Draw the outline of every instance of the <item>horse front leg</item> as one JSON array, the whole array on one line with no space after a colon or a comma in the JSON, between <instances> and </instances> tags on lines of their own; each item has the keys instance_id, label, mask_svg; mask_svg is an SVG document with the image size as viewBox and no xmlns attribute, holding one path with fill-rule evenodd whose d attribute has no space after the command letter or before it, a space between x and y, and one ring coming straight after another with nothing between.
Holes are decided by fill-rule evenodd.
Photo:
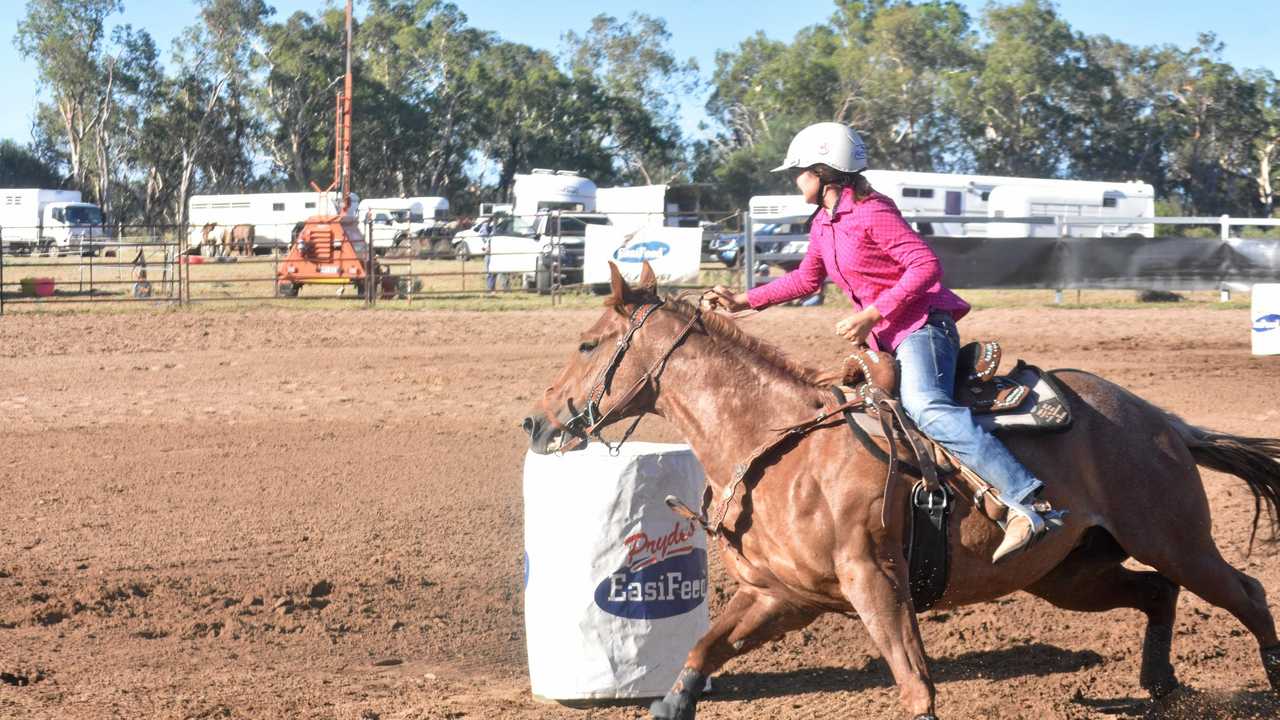
<instances>
[{"instance_id":1,"label":"horse front leg","mask_svg":"<svg viewBox=\"0 0 1280 720\"><path fill-rule=\"evenodd\" d=\"M709 676L735 656L749 651L788 632L808 625L817 615L816 611L800 607L763 593L757 589L745 586L738 590L715 620L707 634L703 636L689 653L685 665L672 688L664 698L653 703L649 709L654 720L693 720L697 701Z\"/></svg>"},{"instance_id":2,"label":"horse front leg","mask_svg":"<svg viewBox=\"0 0 1280 720\"><path fill-rule=\"evenodd\" d=\"M905 575L896 570L905 564L899 553L897 557L865 557L850 563L842 575L842 591L866 627L871 638L887 662L899 689L901 702L915 720L936 720L934 713L935 690L928 672L927 661Z\"/></svg>"}]
</instances>

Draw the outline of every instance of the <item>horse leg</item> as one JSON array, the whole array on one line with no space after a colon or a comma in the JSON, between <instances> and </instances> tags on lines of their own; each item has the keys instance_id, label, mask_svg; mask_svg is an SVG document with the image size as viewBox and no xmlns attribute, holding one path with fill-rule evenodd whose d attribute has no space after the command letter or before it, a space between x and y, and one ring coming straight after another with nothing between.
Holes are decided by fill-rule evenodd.
<instances>
[{"instance_id":1,"label":"horse leg","mask_svg":"<svg viewBox=\"0 0 1280 720\"><path fill-rule=\"evenodd\" d=\"M788 632L808 625L817 615L816 611L802 608L745 586L738 590L718 615L707 634L702 637L687 656L685 665L672 688L665 697L650 706L651 717L655 720L693 720L697 701L708 677L735 656L749 651Z\"/></svg>"},{"instance_id":2,"label":"horse leg","mask_svg":"<svg viewBox=\"0 0 1280 720\"><path fill-rule=\"evenodd\" d=\"M1164 510L1175 520L1163 524L1140 526L1118 523L1112 531L1119 545L1139 561L1150 566L1173 582L1234 615L1254 636L1259 645L1263 665L1273 690L1280 693L1280 642L1262 585L1255 579L1239 571L1224 560L1211 534L1212 526L1208 502L1195 467L1182 466L1161 469L1167 476L1167 493L1178 501ZM1149 475L1160 477L1158 469Z\"/></svg>"},{"instance_id":3,"label":"horse leg","mask_svg":"<svg viewBox=\"0 0 1280 720\"><path fill-rule=\"evenodd\" d=\"M1273 691L1280 693L1280 641L1277 637L1274 620L1270 612L1263 586L1254 578L1234 568L1221 557L1216 546L1212 544L1198 555L1188 554L1167 569L1154 565L1170 576L1173 580L1210 603L1226 610L1236 617L1254 636L1258 643L1264 668Z\"/></svg>"},{"instance_id":4,"label":"horse leg","mask_svg":"<svg viewBox=\"0 0 1280 720\"><path fill-rule=\"evenodd\" d=\"M1028 587L1027 591L1063 609L1081 612L1101 612L1121 608L1132 608L1142 611L1147 616L1139 683L1157 700L1179 687L1170 657L1179 586L1157 572L1139 572L1128 570L1121 565L1128 554L1108 535L1091 534L1085 544L1075 550L1047 575Z\"/></svg>"},{"instance_id":5,"label":"horse leg","mask_svg":"<svg viewBox=\"0 0 1280 720\"><path fill-rule=\"evenodd\" d=\"M866 559L855 562L852 570L841 583L842 592L853 606L889 666L899 690L901 702L916 720L933 718L935 690L928 672L927 662L912 602L908 592L905 578L900 577L897 568L903 567L904 561L899 558L882 557L877 560Z\"/></svg>"}]
</instances>

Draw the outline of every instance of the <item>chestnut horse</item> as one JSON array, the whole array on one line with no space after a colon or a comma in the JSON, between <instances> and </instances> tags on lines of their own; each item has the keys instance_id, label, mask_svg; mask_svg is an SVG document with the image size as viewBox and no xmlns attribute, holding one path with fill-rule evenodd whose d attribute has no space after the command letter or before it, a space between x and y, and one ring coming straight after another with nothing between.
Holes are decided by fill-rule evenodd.
<instances>
[{"instance_id":1,"label":"chestnut horse","mask_svg":"<svg viewBox=\"0 0 1280 720\"><path fill-rule=\"evenodd\" d=\"M1006 436L1004 441L1043 483L1053 507L1070 509L1064 524L1013 561L993 567L990 558L1002 531L958 495L950 526L951 580L936 609L989 601L1022 589L1064 609L1094 612L1133 607L1147 616L1139 685L1158 698L1178 687L1170 656L1177 598L1182 587L1233 614L1255 636L1269 683L1280 692L1280 644L1262 585L1224 561L1211 535L1211 512L1196 464L1240 476L1273 519L1280 491L1280 440L1228 436L1193 426L1098 376L1076 370L1056 370L1075 421L1069 431L1056 434ZM709 632L696 643L671 691L650 708L654 718L692 719L705 679L731 658L806 625L824 612L858 615L890 668L906 710L915 718L934 718L934 692L909 590L903 543L907 493L894 493L887 526L881 518L886 465L857 443L838 417L780 446L756 474L747 476L718 534L722 560L740 588L718 614ZM818 373L793 362L772 346L739 331L732 322L681 300L659 298L648 264L634 289L613 269L612 294L600 319L580 336L580 346L524 423L533 452L553 452L624 418L653 413L671 422L686 438L704 468L714 508L734 485L735 467L777 436L773 429L812 419L833 402ZM1136 572L1121 565L1130 556L1154 570Z\"/></svg>"},{"instance_id":2,"label":"chestnut horse","mask_svg":"<svg viewBox=\"0 0 1280 720\"><path fill-rule=\"evenodd\" d=\"M250 256L254 254L255 232L255 226L251 224L237 224L223 230L222 238L222 255L227 256L234 254Z\"/></svg>"}]
</instances>

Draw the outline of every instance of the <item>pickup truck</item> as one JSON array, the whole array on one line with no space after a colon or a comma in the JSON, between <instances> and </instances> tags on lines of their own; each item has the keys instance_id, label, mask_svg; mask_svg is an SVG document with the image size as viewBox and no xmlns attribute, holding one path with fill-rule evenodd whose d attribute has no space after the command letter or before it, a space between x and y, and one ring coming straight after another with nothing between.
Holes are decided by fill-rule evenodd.
<instances>
[{"instance_id":1,"label":"pickup truck","mask_svg":"<svg viewBox=\"0 0 1280 720\"><path fill-rule=\"evenodd\" d=\"M497 215L489 219L489 227L477 229L475 235L460 235L469 255L483 255L486 236L490 255L487 268L489 272L519 274L526 289L549 292L553 281L561 285L581 284L586 231L587 225L611 225L609 216L596 213L551 211L539 213L532 217Z\"/></svg>"}]
</instances>

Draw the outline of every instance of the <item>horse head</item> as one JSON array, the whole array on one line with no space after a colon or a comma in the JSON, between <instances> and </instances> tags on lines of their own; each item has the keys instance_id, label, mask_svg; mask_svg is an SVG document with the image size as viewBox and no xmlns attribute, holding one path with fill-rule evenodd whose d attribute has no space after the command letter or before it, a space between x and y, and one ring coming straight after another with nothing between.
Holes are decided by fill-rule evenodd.
<instances>
[{"instance_id":1,"label":"horse head","mask_svg":"<svg viewBox=\"0 0 1280 720\"><path fill-rule=\"evenodd\" d=\"M646 261L637 285L628 284L615 265L611 265L611 293L598 320L580 336L576 351L522 423L530 438L530 449L539 454L575 449L605 428L625 418L637 418L652 410L656 395L655 359L664 360L679 342L679 338L669 344L661 339L675 324L656 313L663 303L657 292L655 273Z\"/></svg>"}]
</instances>

